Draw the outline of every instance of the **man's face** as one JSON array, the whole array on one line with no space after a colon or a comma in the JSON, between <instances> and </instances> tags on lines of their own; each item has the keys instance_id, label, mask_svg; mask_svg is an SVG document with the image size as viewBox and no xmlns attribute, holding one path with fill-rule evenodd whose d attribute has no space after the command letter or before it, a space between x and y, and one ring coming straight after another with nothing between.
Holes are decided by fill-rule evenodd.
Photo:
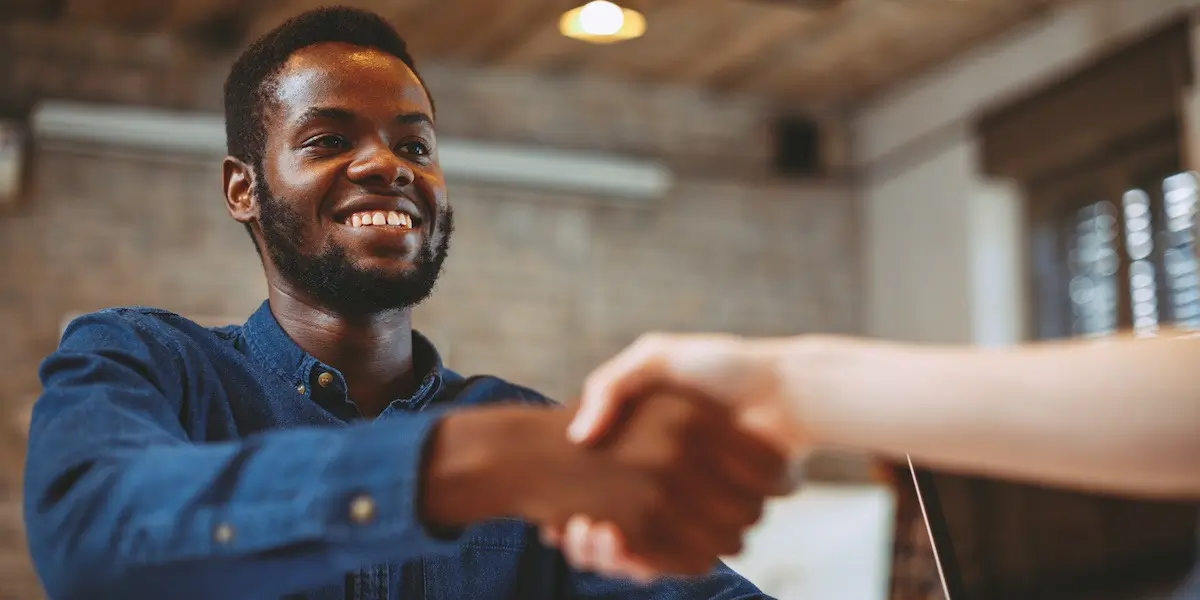
<instances>
[{"instance_id":1,"label":"man's face","mask_svg":"<svg viewBox=\"0 0 1200 600\"><path fill-rule=\"evenodd\" d=\"M280 275L328 308L345 313L366 313L415 305L430 295L447 252L454 221L438 159L431 104L426 91L413 72L400 59L380 51L330 42L296 51L280 73L266 108L266 143L254 190L259 209L258 220L266 252Z\"/></svg>"}]
</instances>

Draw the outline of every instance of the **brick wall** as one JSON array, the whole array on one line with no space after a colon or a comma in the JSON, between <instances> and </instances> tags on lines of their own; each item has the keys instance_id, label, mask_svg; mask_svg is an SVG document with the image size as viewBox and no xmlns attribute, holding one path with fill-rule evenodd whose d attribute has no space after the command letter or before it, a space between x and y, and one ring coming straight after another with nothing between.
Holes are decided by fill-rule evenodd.
<instances>
[{"instance_id":1,"label":"brick wall","mask_svg":"<svg viewBox=\"0 0 1200 600\"><path fill-rule=\"evenodd\" d=\"M679 168L680 183L668 199L649 208L622 206L595 199L450 183L460 223L444 279L435 295L416 311L416 324L442 346L450 365L465 373L497 373L566 400L587 371L647 329L720 330L764 335L812 331L855 332L859 329L858 237L851 192L838 185L796 185L766 180L768 110L752 99L711 97L694 91L586 79L510 75L433 66L424 68L437 98L442 135L513 140L660 158ZM18 210L0 218L0 323L0 361L9 371L0 395L3 406L21 406L38 393L35 366L54 347L63 315L119 304L157 305L189 315L243 318L265 297L260 266L244 230L223 213L217 161L126 155L101 148L42 148L35 156L32 188ZM130 38L98 31L11 26L0 30L0 107L23 107L42 96L217 111L227 57L204 57L170 38ZM0 597L16 580L0 572Z\"/></svg>"}]
</instances>

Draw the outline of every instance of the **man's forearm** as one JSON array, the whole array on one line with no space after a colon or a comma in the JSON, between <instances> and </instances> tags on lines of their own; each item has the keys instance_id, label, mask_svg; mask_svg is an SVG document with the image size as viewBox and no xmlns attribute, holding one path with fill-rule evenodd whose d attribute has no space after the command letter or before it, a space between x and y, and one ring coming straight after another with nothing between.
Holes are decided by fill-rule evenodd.
<instances>
[{"instance_id":1,"label":"man's forearm","mask_svg":"<svg viewBox=\"0 0 1200 600\"><path fill-rule=\"evenodd\" d=\"M459 529L485 519L513 515L518 509L519 500L512 481L505 481L517 475L518 465L513 464L507 449L510 444L521 442L536 409L511 407L491 407L459 411L447 416L435 427L428 445L420 479L419 512L423 520L433 528L444 530Z\"/></svg>"},{"instance_id":2,"label":"man's forearm","mask_svg":"<svg viewBox=\"0 0 1200 600\"><path fill-rule=\"evenodd\" d=\"M569 490L573 487L572 481L595 467L585 452L567 441L565 431L572 412L560 408L533 406L495 406L457 411L443 419L431 436L421 479L420 513L427 524L434 528L457 529L482 520L500 517L519 517L535 521L547 518L552 513L565 512L572 501Z\"/></svg>"},{"instance_id":3,"label":"man's forearm","mask_svg":"<svg viewBox=\"0 0 1200 600\"><path fill-rule=\"evenodd\" d=\"M901 457L907 452L917 459L940 467L1072 485L1167 495L1200 494L1200 473L1193 457L1200 455L1200 395L1194 373L1200 365L1200 339L1132 339L1036 345L997 350L962 347L927 347L838 338L816 338L790 343L783 362L789 397L798 402L802 416L822 442Z\"/></svg>"}]
</instances>

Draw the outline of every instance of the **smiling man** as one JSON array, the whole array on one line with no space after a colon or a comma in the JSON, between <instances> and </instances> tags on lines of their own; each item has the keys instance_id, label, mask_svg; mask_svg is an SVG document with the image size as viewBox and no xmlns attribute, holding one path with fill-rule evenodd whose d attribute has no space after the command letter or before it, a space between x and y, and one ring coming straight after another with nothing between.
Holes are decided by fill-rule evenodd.
<instances>
[{"instance_id":1,"label":"smiling man","mask_svg":"<svg viewBox=\"0 0 1200 600\"><path fill-rule=\"evenodd\" d=\"M209 329L164 310L121 307L75 319L41 370L44 392L33 411L23 504L32 558L51 598L183 599L188 598L758 598L760 592L715 559L738 549L744 529L756 520L784 465L780 453L735 427L729 414L715 405L659 395L636 405L610 442L592 450L570 445L565 432L572 415L535 392L493 377L462 377L443 366L433 345L410 328L410 308L429 296L446 257L454 219L438 159L433 102L396 31L375 15L348 9L320 9L292 19L258 41L234 64L225 88L229 155L222 168L228 212L248 228L265 268L269 298L244 325ZM618 523L629 545L664 571L690 576L641 586L571 571L558 551L540 543L537 525L562 527L574 513Z\"/></svg>"}]
</instances>

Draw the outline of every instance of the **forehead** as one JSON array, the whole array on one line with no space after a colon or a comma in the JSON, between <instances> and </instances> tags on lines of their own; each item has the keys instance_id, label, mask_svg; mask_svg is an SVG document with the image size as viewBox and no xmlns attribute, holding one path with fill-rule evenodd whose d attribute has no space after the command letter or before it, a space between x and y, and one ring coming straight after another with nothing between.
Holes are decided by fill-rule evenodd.
<instances>
[{"instance_id":1,"label":"forehead","mask_svg":"<svg viewBox=\"0 0 1200 600\"><path fill-rule=\"evenodd\" d=\"M301 49L292 55L277 76L272 96L279 113L286 120L315 106L344 108L366 116L377 113L387 118L399 113L422 112L432 117L432 109L427 92L413 71L397 57L379 50L340 43L323 43Z\"/></svg>"}]
</instances>

